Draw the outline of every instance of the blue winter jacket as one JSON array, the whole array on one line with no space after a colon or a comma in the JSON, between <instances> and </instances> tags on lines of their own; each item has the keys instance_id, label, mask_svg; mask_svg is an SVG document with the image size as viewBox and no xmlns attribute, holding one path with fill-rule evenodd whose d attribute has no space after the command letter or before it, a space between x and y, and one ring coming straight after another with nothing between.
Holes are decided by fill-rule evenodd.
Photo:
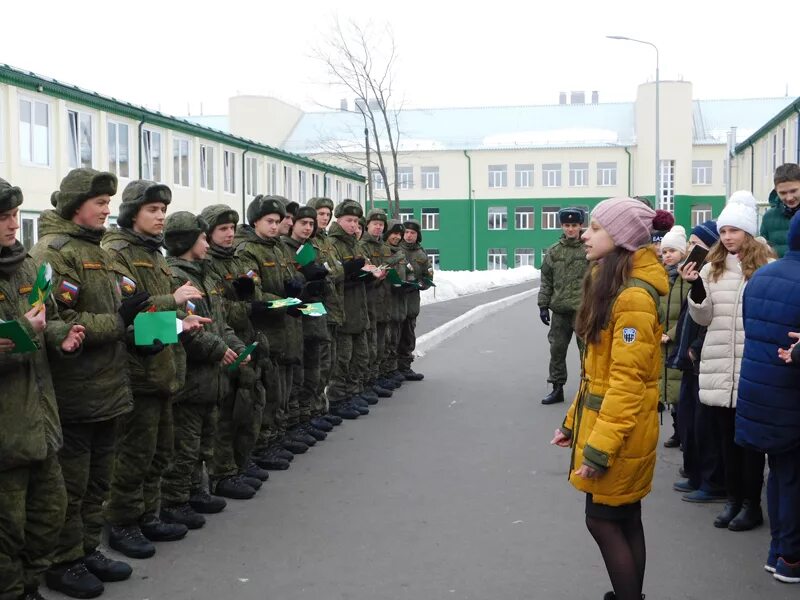
<instances>
[{"instance_id":1,"label":"blue winter jacket","mask_svg":"<svg viewBox=\"0 0 800 600\"><path fill-rule=\"evenodd\" d=\"M789 250L782 259L760 268L749 281L744 292L743 317L746 338L740 376L736 414L736 444L769 453L780 453L800 446L800 369L793 368L779 359L777 353L778 347L787 348L793 341L787 334L792 331L800 331L800 218L800 213L792 219L789 232Z\"/></svg>"}]
</instances>

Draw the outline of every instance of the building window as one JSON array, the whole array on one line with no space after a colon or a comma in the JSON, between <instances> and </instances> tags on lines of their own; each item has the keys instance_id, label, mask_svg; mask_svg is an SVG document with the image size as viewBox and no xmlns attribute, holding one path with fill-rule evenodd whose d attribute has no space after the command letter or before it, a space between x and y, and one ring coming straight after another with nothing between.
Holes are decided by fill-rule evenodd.
<instances>
[{"instance_id":1,"label":"building window","mask_svg":"<svg viewBox=\"0 0 800 600\"><path fill-rule=\"evenodd\" d=\"M144 179L161 183L161 133L146 129L142 129L142 166Z\"/></svg>"},{"instance_id":2,"label":"building window","mask_svg":"<svg viewBox=\"0 0 800 600\"><path fill-rule=\"evenodd\" d=\"M214 154L214 147L200 144L200 187L205 190L212 191L214 190L215 171Z\"/></svg>"},{"instance_id":3,"label":"building window","mask_svg":"<svg viewBox=\"0 0 800 600\"><path fill-rule=\"evenodd\" d=\"M292 183L292 168L284 164L283 168L284 188L284 192L283 194L287 199L292 200L292 192L293 188Z\"/></svg>"},{"instance_id":4,"label":"building window","mask_svg":"<svg viewBox=\"0 0 800 600\"><path fill-rule=\"evenodd\" d=\"M439 172L439 167L421 167L421 175L422 189L428 190L439 189L440 185Z\"/></svg>"},{"instance_id":5,"label":"building window","mask_svg":"<svg viewBox=\"0 0 800 600\"><path fill-rule=\"evenodd\" d=\"M372 172L372 184L374 190L385 190L385 183L382 174L379 170L375 169Z\"/></svg>"},{"instance_id":6,"label":"building window","mask_svg":"<svg viewBox=\"0 0 800 600\"><path fill-rule=\"evenodd\" d=\"M670 212L674 212L674 184L675 160L662 160L661 163L660 191L657 208Z\"/></svg>"},{"instance_id":7,"label":"building window","mask_svg":"<svg viewBox=\"0 0 800 600\"><path fill-rule=\"evenodd\" d=\"M534 207L515 207L515 229L520 230L530 230L534 229Z\"/></svg>"},{"instance_id":8,"label":"building window","mask_svg":"<svg viewBox=\"0 0 800 600\"><path fill-rule=\"evenodd\" d=\"M342 201L342 188L341 181L337 179L335 182L336 195L336 199L337 203Z\"/></svg>"},{"instance_id":9,"label":"building window","mask_svg":"<svg viewBox=\"0 0 800 600\"><path fill-rule=\"evenodd\" d=\"M353 186L352 182L348 182L347 185L347 193L346 198L351 199L353 198Z\"/></svg>"},{"instance_id":10,"label":"building window","mask_svg":"<svg viewBox=\"0 0 800 600\"><path fill-rule=\"evenodd\" d=\"M558 217L559 207L543 207L541 212L542 218L542 229L548 230L559 229Z\"/></svg>"},{"instance_id":11,"label":"building window","mask_svg":"<svg viewBox=\"0 0 800 600\"><path fill-rule=\"evenodd\" d=\"M329 196L332 192L333 188L332 181L332 175L325 175L324 180L323 192L323 196Z\"/></svg>"},{"instance_id":12,"label":"building window","mask_svg":"<svg viewBox=\"0 0 800 600\"><path fill-rule=\"evenodd\" d=\"M429 260L434 271L440 270L440 253L439 249L433 248L425 249Z\"/></svg>"},{"instance_id":13,"label":"building window","mask_svg":"<svg viewBox=\"0 0 800 600\"><path fill-rule=\"evenodd\" d=\"M507 230L507 207L489 207L488 212L488 230Z\"/></svg>"},{"instance_id":14,"label":"building window","mask_svg":"<svg viewBox=\"0 0 800 600\"><path fill-rule=\"evenodd\" d=\"M439 230L439 208L428 208L430 209L423 208L421 211L421 217L422 219L421 228L425 230Z\"/></svg>"},{"instance_id":15,"label":"building window","mask_svg":"<svg viewBox=\"0 0 800 600\"><path fill-rule=\"evenodd\" d=\"M515 186L518 188L528 188L533 187L534 165L532 164L515 164Z\"/></svg>"},{"instance_id":16,"label":"building window","mask_svg":"<svg viewBox=\"0 0 800 600\"><path fill-rule=\"evenodd\" d=\"M781 133L782 137L781 150L781 164L786 164L787 144L787 134L786 127L783 127Z\"/></svg>"},{"instance_id":17,"label":"building window","mask_svg":"<svg viewBox=\"0 0 800 600\"><path fill-rule=\"evenodd\" d=\"M535 249L531 248L517 248L515 251L515 262L514 264L515 268L526 266L534 266Z\"/></svg>"},{"instance_id":18,"label":"building window","mask_svg":"<svg viewBox=\"0 0 800 600\"><path fill-rule=\"evenodd\" d=\"M306 170L298 169L298 201L301 205L305 205L307 201L307 175Z\"/></svg>"},{"instance_id":19,"label":"building window","mask_svg":"<svg viewBox=\"0 0 800 600\"><path fill-rule=\"evenodd\" d=\"M277 175L278 171L277 167L278 167L277 163L269 162L267 165L267 194L272 195L277 194L278 186L278 180Z\"/></svg>"},{"instance_id":20,"label":"building window","mask_svg":"<svg viewBox=\"0 0 800 600\"><path fill-rule=\"evenodd\" d=\"M108 170L119 177L129 177L129 144L128 125L109 121L107 125L108 141L108 158L109 166Z\"/></svg>"},{"instance_id":21,"label":"building window","mask_svg":"<svg viewBox=\"0 0 800 600\"><path fill-rule=\"evenodd\" d=\"M589 183L589 163L569 163L569 171L570 187L586 187Z\"/></svg>"},{"instance_id":22,"label":"building window","mask_svg":"<svg viewBox=\"0 0 800 600\"><path fill-rule=\"evenodd\" d=\"M72 110L67 110L69 132L68 130L68 140L69 162L70 168L91 168L93 163L92 158L92 118L90 114Z\"/></svg>"},{"instance_id":23,"label":"building window","mask_svg":"<svg viewBox=\"0 0 800 600\"><path fill-rule=\"evenodd\" d=\"M19 216L20 220L20 227L18 235L20 236L20 240L26 250L30 250L38 240L38 219L39 215L36 213L23 213L21 212Z\"/></svg>"},{"instance_id":24,"label":"building window","mask_svg":"<svg viewBox=\"0 0 800 600\"><path fill-rule=\"evenodd\" d=\"M259 187L258 182L259 176L258 157L245 157L245 193L249 196L257 196Z\"/></svg>"},{"instance_id":25,"label":"building window","mask_svg":"<svg viewBox=\"0 0 800 600\"><path fill-rule=\"evenodd\" d=\"M551 164L542 164L542 173L543 185L546 187L561 187L561 163L553 163Z\"/></svg>"},{"instance_id":26,"label":"building window","mask_svg":"<svg viewBox=\"0 0 800 600\"><path fill-rule=\"evenodd\" d=\"M692 185L712 185L712 160L696 160L692 162Z\"/></svg>"},{"instance_id":27,"label":"building window","mask_svg":"<svg viewBox=\"0 0 800 600\"><path fill-rule=\"evenodd\" d=\"M712 209L711 205L693 205L691 211L691 223L693 228L704 222L712 219Z\"/></svg>"},{"instance_id":28,"label":"building window","mask_svg":"<svg viewBox=\"0 0 800 600\"><path fill-rule=\"evenodd\" d=\"M320 177L318 173L312 172L311 177L311 191L312 197L319 197L319 185Z\"/></svg>"},{"instance_id":29,"label":"building window","mask_svg":"<svg viewBox=\"0 0 800 600\"><path fill-rule=\"evenodd\" d=\"M488 257L487 268L490 270L503 270L507 269L507 252L505 248L490 248L488 251Z\"/></svg>"},{"instance_id":30,"label":"building window","mask_svg":"<svg viewBox=\"0 0 800 600\"><path fill-rule=\"evenodd\" d=\"M617 162L597 162L597 186L617 186Z\"/></svg>"},{"instance_id":31,"label":"building window","mask_svg":"<svg viewBox=\"0 0 800 600\"><path fill-rule=\"evenodd\" d=\"M173 181L175 185L187 187L190 185L189 170L189 164L190 160L189 153L190 144L188 139L173 138L173 173L174 171Z\"/></svg>"},{"instance_id":32,"label":"building window","mask_svg":"<svg viewBox=\"0 0 800 600\"><path fill-rule=\"evenodd\" d=\"M777 167L778 149L778 138L777 133L774 133L772 137L772 172L774 173Z\"/></svg>"},{"instance_id":33,"label":"building window","mask_svg":"<svg viewBox=\"0 0 800 600\"><path fill-rule=\"evenodd\" d=\"M397 173L399 188L402 190L408 190L412 189L413 185L413 167L407 166L402 166L398 168L398 175Z\"/></svg>"},{"instance_id":34,"label":"building window","mask_svg":"<svg viewBox=\"0 0 800 600\"><path fill-rule=\"evenodd\" d=\"M357 201L360 203L362 203L362 187L363 186L359 185L357 187Z\"/></svg>"},{"instance_id":35,"label":"building window","mask_svg":"<svg viewBox=\"0 0 800 600\"><path fill-rule=\"evenodd\" d=\"M414 218L414 214L413 209L409 208L401 208L399 212L399 218L402 224Z\"/></svg>"},{"instance_id":36,"label":"building window","mask_svg":"<svg viewBox=\"0 0 800 600\"><path fill-rule=\"evenodd\" d=\"M490 188L496 188L507 187L507 165L489 165L488 170L488 184Z\"/></svg>"},{"instance_id":37,"label":"building window","mask_svg":"<svg viewBox=\"0 0 800 600\"><path fill-rule=\"evenodd\" d=\"M236 191L236 155L234 152L227 150L223 150L223 191L229 193L234 194Z\"/></svg>"},{"instance_id":38,"label":"building window","mask_svg":"<svg viewBox=\"0 0 800 600\"><path fill-rule=\"evenodd\" d=\"M20 155L22 163L44 166L48 166L50 162L50 121L49 117L50 107L48 103L26 99L20 99L19 133Z\"/></svg>"}]
</instances>

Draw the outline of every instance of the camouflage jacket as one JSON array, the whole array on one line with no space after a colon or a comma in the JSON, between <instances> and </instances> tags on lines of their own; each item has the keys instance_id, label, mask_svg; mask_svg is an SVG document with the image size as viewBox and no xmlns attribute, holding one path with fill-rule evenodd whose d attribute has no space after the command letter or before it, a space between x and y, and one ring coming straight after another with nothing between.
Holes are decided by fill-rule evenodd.
<instances>
[{"instance_id":1,"label":"camouflage jacket","mask_svg":"<svg viewBox=\"0 0 800 600\"><path fill-rule=\"evenodd\" d=\"M404 241L400 243L406 255L408 272L407 275L408 280L418 283L420 290L430 289L433 278L433 269L428 256L424 249L419 243L410 244ZM407 294L407 310L409 318L413 318L419 315L420 309L420 292L415 290Z\"/></svg>"},{"instance_id":2,"label":"camouflage jacket","mask_svg":"<svg viewBox=\"0 0 800 600\"><path fill-rule=\"evenodd\" d=\"M344 321L340 328L341 333L353 335L363 333L369 326L369 316L367 310L366 290L364 282L359 280L344 281ZM347 261L364 257L358 242L355 237L346 233L337 222L331 226L329 236L334 252L334 258L343 264Z\"/></svg>"},{"instance_id":3,"label":"camouflage jacket","mask_svg":"<svg viewBox=\"0 0 800 600\"><path fill-rule=\"evenodd\" d=\"M548 308L554 312L561 313L567 313L577 311L581 301L583 279L588 267L584 245L580 239L573 240L562 236L560 240L549 248L542 264L540 288L538 296L538 307L543 308Z\"/></svg>"}]
</instances>

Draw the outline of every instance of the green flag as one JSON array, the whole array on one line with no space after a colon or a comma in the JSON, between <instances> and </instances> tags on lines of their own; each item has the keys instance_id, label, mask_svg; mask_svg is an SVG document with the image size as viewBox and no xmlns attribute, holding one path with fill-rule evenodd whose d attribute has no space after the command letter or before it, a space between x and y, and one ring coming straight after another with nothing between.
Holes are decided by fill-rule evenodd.
<instances>
[{"instance_id":1,"label":"green flag","mask_svg":"<svg viewBox=\"0 0 800 600\"><path fill-rule=\"evenodd\" d=\"M395 268L390 268L388 271L387 277L391 284L395 286L400 286L403 282L397 272Z\"/></svg>"},{"instance_id":2,"label":"green flag","mask_svg":"<svg viewBox=\"0 0 800 600\"><path fill-rule=\"evenodd\" d=\"M306 316L313 317L320 317L326 315L327 311L325 307L320 301L316 303L310 303L303 308L298 309Z\"/></svg>"},{"instance_id":3,"label":"green flag","mask_svg":"<svg viewBox=\"0 0 800 600\"><path fill-rule=\"evenodd\" d=\"M28 297L29 303L32 307L40 306L44 304L50 294L52 285L52 267L47 263L43 263L38 271L35 283Z\"/></svg>"},{"instance_id":4,"label":"green flag","mask_svg":"<svg viewBox=\"0 0 800 600\"><path fill-rule=\"evenodd\" d=\"M267 302L267 307L270 309L286 308L302 304L302 301L296 298L284 298L282 299L273 300Z\"/></svg>"},{"instance_id":5,"label":"green flag","mask_svg":"<svg viewBox=\"0 0 800 600\"><path fill-rule=\"evenodd\" d=\"M314 247L309 243L305 243L297 250L295 258L296 262L301 266L305 266L313 262L316 258L316 251Z\"/></svg>"},{"instance_id":6,"label":"green flag","mask_svg":"<svg viewBox=\"0 0 800 600\"><path fill-rule=\"evenodd\" d=\"M10 353L26 353L35 351L39 349L38 343L28 335L26 331L18 321L4 321L0 320L0 338L11 339L14 343L14 348Z\"/></svg>"},{"instance_id":7,"label":"green flag","mask_svg":"<svg viewBox=\"0 0 800 600\"><path fill-rule=\"evenodd\" d=\"M181 322L177 319L177 315L175 311L159 311L157 312L143 312L138 314L134 321L134 340L136 346L152 345L156 339L165 344L173 344L178 342L178 327L182 327Z\"/></svg>"},{"instance_id":8,"label":"green flag","mask_svg":"<svg viewBox=\"0 0 800 600\"><path fill-rule=\"evenodd\" d=\"M228 370L232 372L238 369L243 361L253 352L258 345L258 342L254 342L246 347L238 356L236 360L228 367Z\"/></svg>"}]
</instances>

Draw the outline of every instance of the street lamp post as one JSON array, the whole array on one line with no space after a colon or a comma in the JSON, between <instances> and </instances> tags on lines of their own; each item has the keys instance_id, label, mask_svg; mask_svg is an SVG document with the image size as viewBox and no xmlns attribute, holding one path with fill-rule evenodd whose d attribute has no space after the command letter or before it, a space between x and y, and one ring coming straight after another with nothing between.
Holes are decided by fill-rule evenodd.
<instances>
[{"instance_id":1,"label":"street lamp post","mask_svg":"<svg viewBox=\"0 0 800 600\"><path fill-rule=\"evenodd\" d=\"M660 82L659 69L659 51L656 45L650 42L624 36L605 36L609 39L628 41L647 45L652 47L656 53L656 68L655 91L655 190L654 194L655 202L655 208L659 208L660 202L661 165L660 164L660 130L659 107L659 86Z\"/></svg>"}]
</instances>

